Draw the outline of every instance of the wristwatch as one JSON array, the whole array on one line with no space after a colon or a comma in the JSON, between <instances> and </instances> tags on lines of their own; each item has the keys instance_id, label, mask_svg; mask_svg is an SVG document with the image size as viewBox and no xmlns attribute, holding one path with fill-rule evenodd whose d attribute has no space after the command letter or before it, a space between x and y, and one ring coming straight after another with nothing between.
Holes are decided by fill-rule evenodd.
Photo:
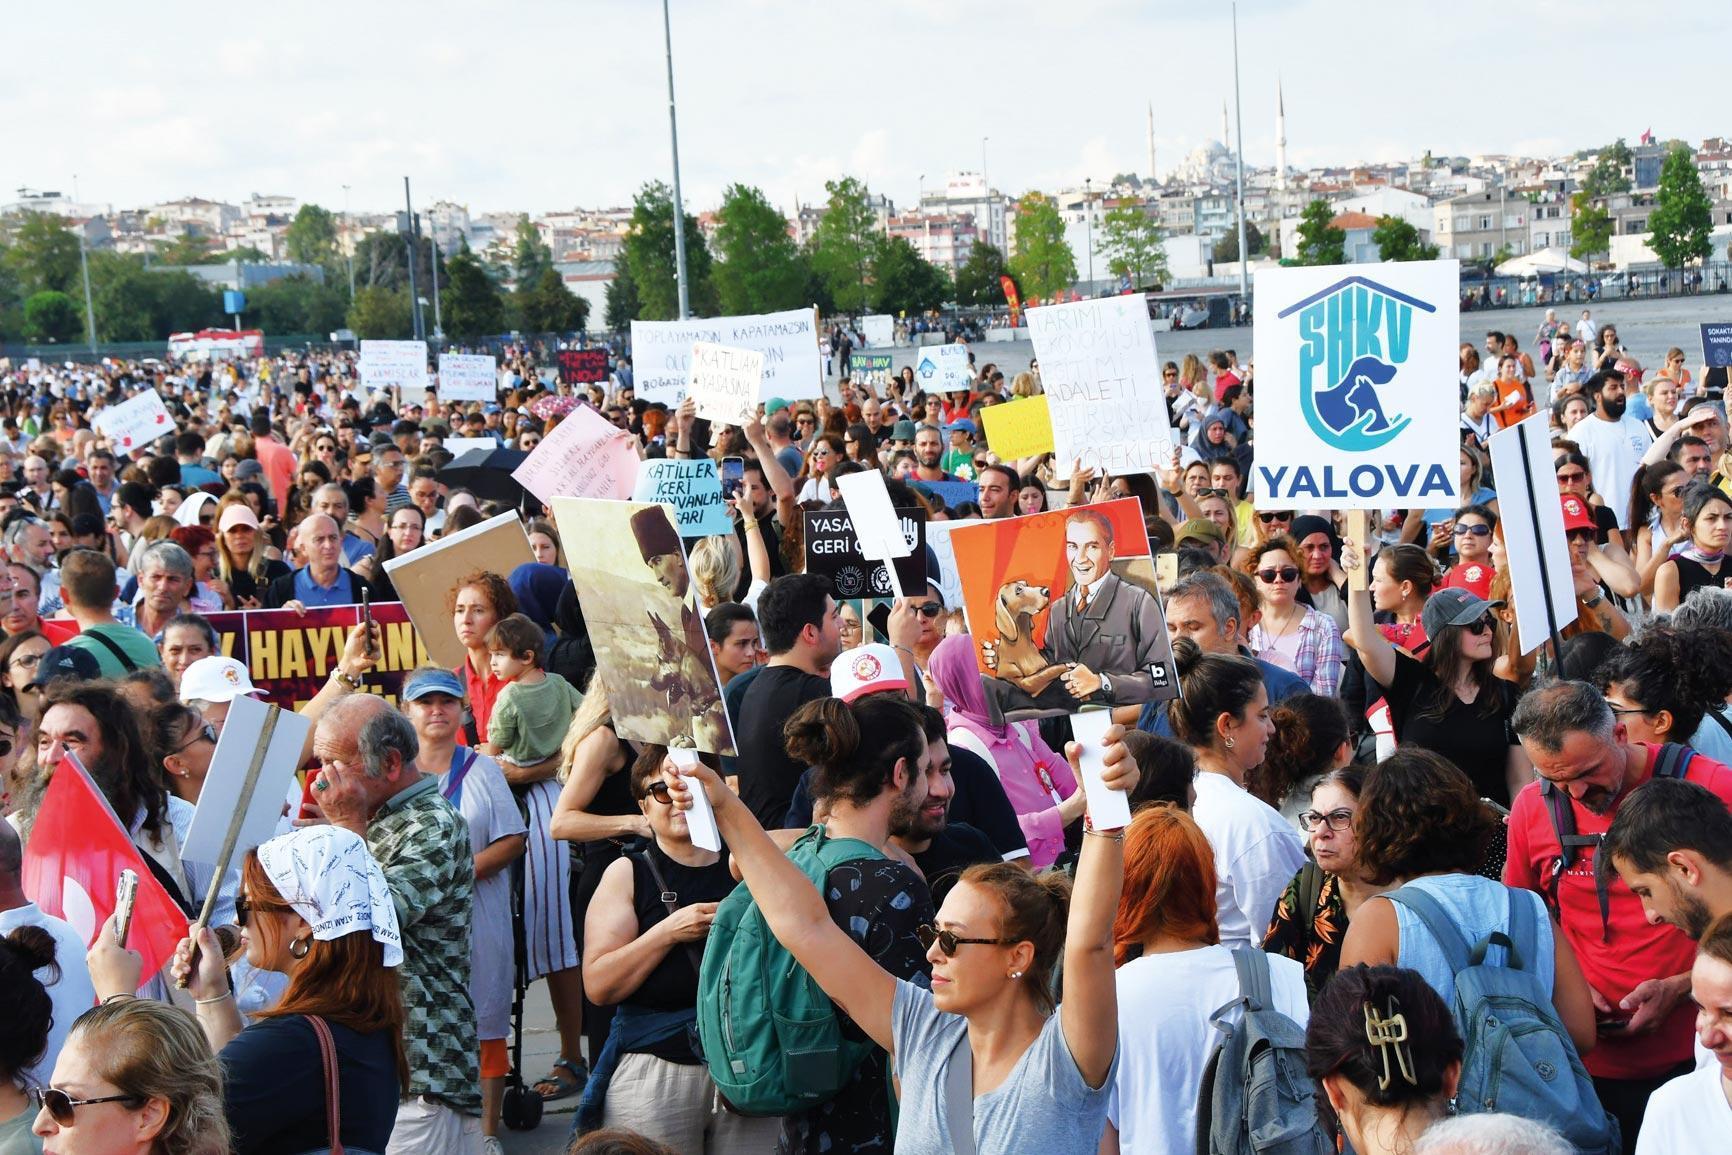
<instances>
[{"instance_id":1,"label":"wristwatch","mask_svg":"<svg viewBox=\"0 0 1732 1155\"><path fill-rule=\"evenodd\" d=\"M1604 594L1597 591L1591 599L1584 599L1582 604L1587 607L1592 608L1599 606L1604 600Z\"/></svg>"}]
</instances>

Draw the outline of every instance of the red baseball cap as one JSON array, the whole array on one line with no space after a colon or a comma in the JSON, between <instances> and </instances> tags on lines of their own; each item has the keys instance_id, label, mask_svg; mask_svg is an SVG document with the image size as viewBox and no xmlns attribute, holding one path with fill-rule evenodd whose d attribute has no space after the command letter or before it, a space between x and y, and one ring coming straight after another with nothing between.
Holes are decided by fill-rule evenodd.
<instances>
[{"instance_id":1,"label":"red baseball cap","mask_svg":"<svg viewBox=\"0 0 1732 1155\"><path fill-rule=\"evenodd\" d=\"M1597 530L1597 525L1585 502L1580 497L1573 495L1564 495L1561 500L1566 533L1579 529Z\"/></svg>"}]
</instances>

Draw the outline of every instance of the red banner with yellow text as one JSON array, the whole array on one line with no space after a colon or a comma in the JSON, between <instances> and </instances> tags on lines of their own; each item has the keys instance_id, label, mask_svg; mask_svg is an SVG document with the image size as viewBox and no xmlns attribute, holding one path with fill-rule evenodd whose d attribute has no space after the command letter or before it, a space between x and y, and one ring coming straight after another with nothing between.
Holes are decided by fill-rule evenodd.
<instances>
[{"instance_id":1,"label":"red banner with yellow text","mask_svg":"<svg viewBox=\"0 0 1732 1155\"><path fill-rule=\"evenodd\" d=\"M337 664L350 631L360 619L360 605L308 609L303 615L290 610L251 610L206 614L220 636L221 652L244 663L255 686L266 692L267 700L289 710L297 709L318 693ZM365 680L368 689L395 702L406 674L428 660L426 650L400 602L373 604L371 613L382 634L379 662Z\"/></svg>"}]
</instances>

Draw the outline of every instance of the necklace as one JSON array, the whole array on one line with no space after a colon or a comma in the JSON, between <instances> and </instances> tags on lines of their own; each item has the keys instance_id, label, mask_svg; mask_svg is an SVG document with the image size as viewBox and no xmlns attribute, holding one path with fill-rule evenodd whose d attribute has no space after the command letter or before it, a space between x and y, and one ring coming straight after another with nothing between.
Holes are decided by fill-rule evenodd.
<instances>
[{"instance_id":1,"label":"necklace","mask_svg":"<svg viewBox=\"0 0 1732 1155\"><path fill-rule=\"evenodd\" d=\"M1288 615L1278 630L1268 631L1271 641L1277 640L1285 636L1302 618L1302 606L1295 602Z\"/></svg>"}]
</instances>

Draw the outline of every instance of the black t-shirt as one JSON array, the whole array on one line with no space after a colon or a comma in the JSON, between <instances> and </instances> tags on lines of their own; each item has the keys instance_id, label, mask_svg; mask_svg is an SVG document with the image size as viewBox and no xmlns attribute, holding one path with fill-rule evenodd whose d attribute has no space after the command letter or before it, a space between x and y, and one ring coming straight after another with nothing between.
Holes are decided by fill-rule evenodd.
<instances>
[{"instance_id":1,"label":"black t-shirt","mask_svg":"<svg viewBox=\"0 0 1732 1155\"><path fill-rule=\"evenodd\" d=\"M633 868L634 904L641 936L671 916L647 860L653 854L657 871L673 895L676 909L704 902L720 902L737 886L724 859L703 867L690 867L670 859L653 841L641 851L625 855ZM695 1007L698 993L698 961L704 948L702 942L675 944L622 1003L658 1013ZM681 1032L669 1038L634 1049L686 1066L703 1061L693 1052L689 1034Z\"/></svg>"},{"instance_id":2,"label":"black t-shirt","mask_svg":"<svg viewBox=\"0 0 1732 1155\"><path fill-rule=\"evenodd\" d=\"M740 796L766 830L779 828L805 767L787 755L782 729L790 716L805 702L830 696L830 682L792 666L769 666L754 678L742 699L735 729Z\"/></svg>"},{"instance_id":3,"label":"black t-shirt","mask_svg":"<svg viewBox=\"0 0 1732 1155\"><path fill-rule=\"evenodd\" d=\"M950 822L939 835L935 836L926 851L914 856L931 892L934 908L940 907L962 872L972 865L1001 861L1001 855L990 839L968 824Z\"/></svg>"},{"instance_id":4,"label":"black t-shirt","mask_svg":"<svg viewBox=\"0 0 1732 1155\"><path fill-rule=\"evenodd\" d=\"M304 1015L256 1020L225 1046L219 1055L224 1071L225 1109L237 1155L290 1155L329 1147L323 1066L317 1035ZM383 1153L391 1135L401 1092L393 1042L389 1031L362 1035L327 1019L337 1052L341 1116L340 1136L345 1147Z\"/></svg>"},{"instance_id":5,"label":"black t-shirt","mask_svg":"<svg viewBox=\"0 0 1732 1155\"><path fill-rule=\"evenodd\" d=\"M1495 678L1489 691L1498 697L1496 708L1488 713L1483 702L1466 703L1451 694L1449 706L1440 718L1427 716L1440 683L1427 664L1398 651L1392 685L1385 690L1394 732L1399 743L1419 746L1446 757L1468 775L1481 795L1508 807L1510 802L1506 770L1509 748L1517 742L1509 724L1519 694L1511 683Z\"/></svg>"}]
</instances>

